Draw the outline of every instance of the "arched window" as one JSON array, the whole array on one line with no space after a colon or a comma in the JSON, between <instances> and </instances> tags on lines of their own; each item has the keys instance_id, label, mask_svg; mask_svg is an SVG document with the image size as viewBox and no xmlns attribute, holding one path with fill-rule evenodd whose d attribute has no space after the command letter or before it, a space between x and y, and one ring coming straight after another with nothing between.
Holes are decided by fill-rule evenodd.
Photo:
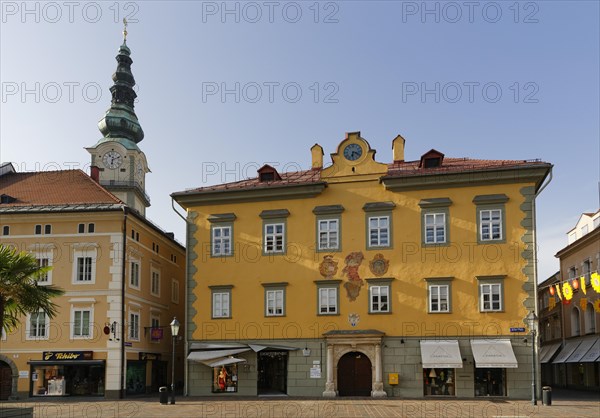
<instances>
[{"instance_id":1,"label":"arched window","mask_svg":"<svg viewBox=\"0 0 600 418\"><path fill-rule=\"evenodd\" d=\"M585 314L585 333L587 334L591 334L595 333L596 329L596 321L594 308L592 303L588 303L587 306Z\"/></svg>"},{"instance_id":2,"label":"arched window","mask_svg":"<svg viewBox=\"0 0 600 418\"><path fill-rule=\"evenodd\" d=\"M571 336L579 336L580 334L580 319L579 310L577 307L573 307L571 311Z\"/></svg>"}]
</instances>

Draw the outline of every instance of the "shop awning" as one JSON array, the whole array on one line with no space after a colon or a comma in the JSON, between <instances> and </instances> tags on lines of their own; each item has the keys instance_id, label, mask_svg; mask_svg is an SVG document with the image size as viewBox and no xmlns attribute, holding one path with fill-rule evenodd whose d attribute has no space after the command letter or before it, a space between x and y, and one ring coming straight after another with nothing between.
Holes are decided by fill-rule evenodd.
<instances>
[{"instance_id":1,"label":"shop awning","mask_svg":"<svg viewBox=\"0 0 600 418\"><path fill-rule=\"evenodd\" d=\"M542 351L539 354L539 359L540 363L548 363L561 346L561 343L557 343L553 344L542 347Z\"/></svg>"},{"instance_id":2,"label":"shop awning","mask_svg":"<svg viewBox=\"0 0 600 418\"><path fill-rule=\"evenodd\" d=\"M564 363L573 353L579 345L581 341L580 340L576 340L574 341L569 341L562 349L558 355L554 360L553 363Z\"/></svg>"},{"instance_id":3,"label":"shop awning","mask_svg":"<svg viewBox=\"0 0 600 418\"><path fill-rule=\"evenodd\" d=\"M584 354L580 361L583 362L596 362L600 361L600 338L597 338L595 342L585 355Z\"/></svg>"},{"instance_id":4,"label":"shop awning","mask_svg":"<svg viewBox=\"0 0 600 418\"><path fill-rule=\"evenodd\" d=\"M256 352L259 352L266 349L278 350L287 351L293 351L298 350L301 348L285 346L277 345L266 345L268 346L257 344L248 344L251 349Z\"/></svg>"},{"instance_id":5,"label":"shop awning","mask_svg":"<svg viewBox=\"0 0 600 418\"><path fill-rule=\"evenodd\" d=\"M462 368L463 366L462 360L459 347L457 340L439 340L435 341L421 340L420 343L421 347L422 367L425 368Z\"/></svg>"},{"instance_id":6,"label":"shop awning","mask_svg":"<svg viewBox=\"0 0 600 418\"><path fill-rule=\"evenodd\" d=\"M235 343L211 343L199 342L195 342L190 344L190 350L205 350L228 349L243 348L247 348L248 346L247 344Z\"/></svg>"},{"instance_id":7,"label":"shop awning","mask_svg":"<svg viewBox=\"0 0 600 418\"><path fill-rule=\"evenodd\" d=\"M471 340L471 346L477 368L517 368L518 364L514 353L512 347L510 340L506 339L488 339L484 340Z\"/></svg>"},{"instance_id":8,"label":"shop awning","mask_svg":"<svg viewBox=\"0 0 600 418\"><path fill-rule=\"evenodd\" d=\"M580 362L583 357L590 349L596 341L595 339L591 339L587 339L581 340L581 342L570 357L564 362L571 363Z\"/></svg>"},{"instance_id":9,"label":"shop awning","mask_svg":"<svg viewBox=\"0 0 600 418\"><path fill-rule=\"evenodd\" d=\"M202 363L210 367L217 367L221 366L226 365L243 362L246 362L246 359L243 359L231 357L227 357L223 358L215 359L208 361L202 361Z\"/></svg>"},{"instance_id":10,"label":"shop awning","mask_svg":"<svg viewBox=\"0 0 600 418\"><path fill-rule=\"evenodd\" d=\"M196 351L190 352L187 358L189 360L202 362L230 356L244 352L250 351L250 348L239 348L235 349L211 350L200 351Z\"/></svg>"}]
</instances>

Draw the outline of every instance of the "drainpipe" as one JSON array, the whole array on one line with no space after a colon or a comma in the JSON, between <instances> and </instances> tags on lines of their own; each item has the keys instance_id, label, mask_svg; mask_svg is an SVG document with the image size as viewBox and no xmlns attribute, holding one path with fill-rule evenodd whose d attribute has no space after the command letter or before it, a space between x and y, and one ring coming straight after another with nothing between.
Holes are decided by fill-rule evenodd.
<instances>
[{"instance_id":1,"label":"drainpipe","mask_svg":"<svg viewBox=\"0 0 600 418\"><path fill-rule=\"evenodd\" d=\"M187 286L189 271L189 224L187 218L178 212L175 206L175 201L172 197L172 209L177 215L185 221L186 227L186 240L185 238L186 246L185 269L184 292L184 354L184 385L183 396L188 396L188 373L189 373L187 360L188 340L188 311L187 307L188 295L188 284Z\"/></svg>"},{"instance_id":2,"label":"drainpipe","mask_svg":"<svg viewBox=\"0 0 600 418\"><path fill-rule=\"evenodd\" d=\"M125 371L125 337L126 333L125 324L126 315L125 304L125 293L126 271L127 226L128 206L123 206L123 224L122 237L123 241L122 248L122 272L121 305L121 366L120 364L121 374L120 391L119 398L122 399L125 397L125 384L126 380Z\"/></svg>"}]
</instances>

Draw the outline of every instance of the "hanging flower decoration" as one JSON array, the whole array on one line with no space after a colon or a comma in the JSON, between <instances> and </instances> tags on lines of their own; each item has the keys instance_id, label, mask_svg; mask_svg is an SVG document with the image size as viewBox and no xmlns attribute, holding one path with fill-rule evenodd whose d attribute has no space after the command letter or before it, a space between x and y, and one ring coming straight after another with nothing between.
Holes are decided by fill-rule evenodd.
<instances>
[{"instance_id":1,"label":"hanging flower decoration","mask_svg":"<svg viewBox=\"0 0 600 418\"><path fill-rule=\"evenodd\" d=\"M585 312L587 309L587 298L581 298L580 301L580 306L581 310Z\"/></svg>"},{"instance_id":2,"label":"hanging flower decoration","mask_svg":"<svg viewBox=\"0 0 600 418\"><path fill-rule=\"evenodd\" d=\"M596 292L600 294L600 275L596 272L591 274L591 284L593 288Z\"/></svg>"},{"instance_id":3,"label":"hanging flower decoration","mask_svg":"<svg viewBox=\"0 0 600 418\"><path fill-rule=\"evenodd\" d=\"M555 295L555 291L554 287L550 286L549 291L550 295L554 296Z\"/></svg>"},{"instance_id":4,"label":"hanging flower decoration","mask_svg":"<svg viewBox=\"0 0 600 418\"><path fill-rule=\"evenodd\" d=\"M580 279L580 285L581 289L585 295L587 292L586 284L585 277L586 276L581 276Z\"/></svg>"},{"instance_id":5,"label":"hanging flower decoration","mask_svg":"<svg viewBox=\"0 0 600 418\"><path fill-rule=\"evenodd\" d=\"M570 283L568 282L564 282L562 287L562 291L564 298L568 301L572 299L573 295L573 289Z\"/></svg>"},{"instance_id":6,"label":"hanging flower decoration","mask_svg":"<svg viewBox=\"0 0 600 418\"><path fill-rule=\"evenodd\" d=\"M595 312L596 312L600 313L600 299L596 299L598 300L595 300L593 305L594 307Z\"/></svg>"}]
</instances>

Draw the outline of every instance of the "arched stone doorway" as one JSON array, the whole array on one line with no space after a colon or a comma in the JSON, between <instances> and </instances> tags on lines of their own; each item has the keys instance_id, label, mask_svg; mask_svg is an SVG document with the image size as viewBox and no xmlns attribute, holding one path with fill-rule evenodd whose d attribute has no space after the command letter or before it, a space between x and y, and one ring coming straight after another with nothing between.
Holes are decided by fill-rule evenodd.
<instances>
[{"instance_id":1,"label":"arched stone doorway","mask_svg":"<svg viewBox=\"0 0 600 418\"><path fill-rule=\"evenodd\" d=\"M5 356L0 354L0 400L17 399L18 370L16 366L12 360Z\"/></svg>"},{"instance_id":2,"label":"arched stone doorway","mask_svg":"<svg viewBox=\"0 0 600 418\"><path fill-rule=\"evenodd\" d=\"M359 352L353 351L343 355L340 359L337 366L337 384L339 396L371 396L372 386L372 367L371 362L365 354Z\"/></svg>"}]
</instances>

